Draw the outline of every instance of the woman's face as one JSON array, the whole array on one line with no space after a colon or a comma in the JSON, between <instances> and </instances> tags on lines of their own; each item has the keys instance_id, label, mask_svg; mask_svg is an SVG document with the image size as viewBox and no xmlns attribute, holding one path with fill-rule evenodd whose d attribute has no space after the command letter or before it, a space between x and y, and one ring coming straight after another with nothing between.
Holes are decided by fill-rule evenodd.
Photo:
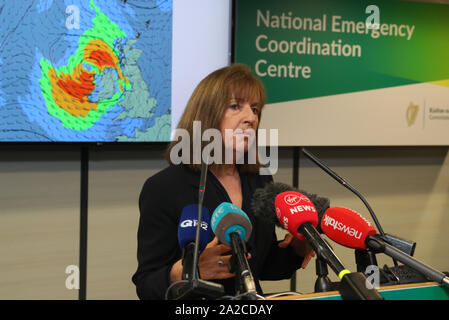
<instances>
[{"instance_id":1,"label":"woman's face","mask_svg":"<svg viewBox=\"0 0 449 320\"><path fill-rule=\"evenodd\" d=\"M249 146L253 143L256 136L259 121L260 107L258 101L249 101L246 99L232 96L225 111L221 122L220 129L226 149L232 148L232 150L239 152L247 152Z\"/></svg>"}]
</instances>

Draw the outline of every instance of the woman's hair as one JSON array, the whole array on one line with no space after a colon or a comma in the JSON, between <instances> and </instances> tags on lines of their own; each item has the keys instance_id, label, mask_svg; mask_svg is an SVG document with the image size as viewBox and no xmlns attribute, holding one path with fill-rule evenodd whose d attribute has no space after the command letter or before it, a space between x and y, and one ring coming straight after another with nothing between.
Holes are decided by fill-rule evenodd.
<instances>
[{"instance_id":1,"label":"woman's hair","mask_svg":"<svg viewBox=\"0 0 449 320\"><path fill-rule=\"evenodd\" d=\"M258 78L254 76L251 70L248 66L241 64L233 64L230 66L216 70L203 79L194 90L187 104L183 114L178 124L177 128L186 130L189 134L190 140L190 161L189 166L196 171L200 169L202 165L193 163L193 125L194 121L200 121L201 125L201 137L206 129L213 128L219 130L225 112L232 98L240 98L250 101L257 101L260 109L258 116L260 121L262 108L265 103L266 95L264 87L262 83ZM240 170L247 172L256 172L261 166L256 155L256 164L240 164ZM181 140L179 139L170 143L166 152L166 157L169 163L172 164L170 157L171 149ZM202 149L208 142L201 142Z\"/></svg>"}]
</instances>

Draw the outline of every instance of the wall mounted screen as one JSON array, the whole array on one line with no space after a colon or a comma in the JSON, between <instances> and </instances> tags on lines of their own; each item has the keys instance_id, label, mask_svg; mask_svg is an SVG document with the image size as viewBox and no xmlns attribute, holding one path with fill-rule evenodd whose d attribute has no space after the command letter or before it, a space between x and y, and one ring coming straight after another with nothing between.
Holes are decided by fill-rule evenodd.
<instances>
[{"instance_id":1,"label":"wall mounted screen","mask_svg":"<svg viewBox=\"0 0 449 320\"><path fill-rule=\"evenodd\" d=\"M0 142L142 142L169 141L172 128L181 114L189 95L200 78L215 68L227 64L229 60L230 18L229 0L214 5L202 0L189 1L189 7L181 0L64 0L40 0L36 1L3 1L0 8ZM192 55L192 43L202 43L201 49L207 49L202 54ZM204 23L211 22L209 37L204 36ZM229 38L215 37L214 31ZM206 21L201 18L205 16L210 18Z\"/></svg>"}]
</instances>

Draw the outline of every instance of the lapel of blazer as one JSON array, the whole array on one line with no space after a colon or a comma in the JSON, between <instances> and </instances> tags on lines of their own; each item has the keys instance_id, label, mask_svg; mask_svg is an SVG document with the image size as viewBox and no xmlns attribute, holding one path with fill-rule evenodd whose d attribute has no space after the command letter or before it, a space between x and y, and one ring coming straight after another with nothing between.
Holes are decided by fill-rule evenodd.
<instances>
[{"instance_id":1,"label":"lapel of blazer","mask_svg":"<svg viewBox=\"0 0 449 320\"><path fill-rule=\"evenodd\" d=\"M266 257L269 252L271 244L273 240L273 227L271 224L267 223L261 219L256 218L254 222L254 229L256 238L257 250L259 257L258 261L262 263L265 261ZM208 172L205 195L203 204L209 211L210 217L218 205L224 201L220 198L217 192L217 188L211 178L212 173ZM194 193L194 197L195 201L198 201L198 197L200 174L201 173L192 171L189 167L183 166L187 183L189 183ZM247 178L251 193L257 188L262 187L263 182L267 182L273 180L270 178L263 179L265 178L259 176ZM213 240L214 235L211 229L210 236L210 241Z\"/></svg>"}]
</instances>

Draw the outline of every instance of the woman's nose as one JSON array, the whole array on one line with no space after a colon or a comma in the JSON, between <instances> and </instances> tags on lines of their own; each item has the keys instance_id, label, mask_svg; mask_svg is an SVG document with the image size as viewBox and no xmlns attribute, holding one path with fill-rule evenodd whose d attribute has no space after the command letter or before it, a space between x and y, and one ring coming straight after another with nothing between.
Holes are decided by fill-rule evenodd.
<instances>
[{"instance_id":1,"label":"woman's nose","mask_svg":"<svg viewBox=\"0 0 449 320\"><path fill-rule=\"evenodd\" d=\"M242 111L243 120L244 122L249 124L251 125L257 120L257 116L253 111L251 106L249 103L245 103L243 107L243 113Z\"/></svg>"}]
</instances>

